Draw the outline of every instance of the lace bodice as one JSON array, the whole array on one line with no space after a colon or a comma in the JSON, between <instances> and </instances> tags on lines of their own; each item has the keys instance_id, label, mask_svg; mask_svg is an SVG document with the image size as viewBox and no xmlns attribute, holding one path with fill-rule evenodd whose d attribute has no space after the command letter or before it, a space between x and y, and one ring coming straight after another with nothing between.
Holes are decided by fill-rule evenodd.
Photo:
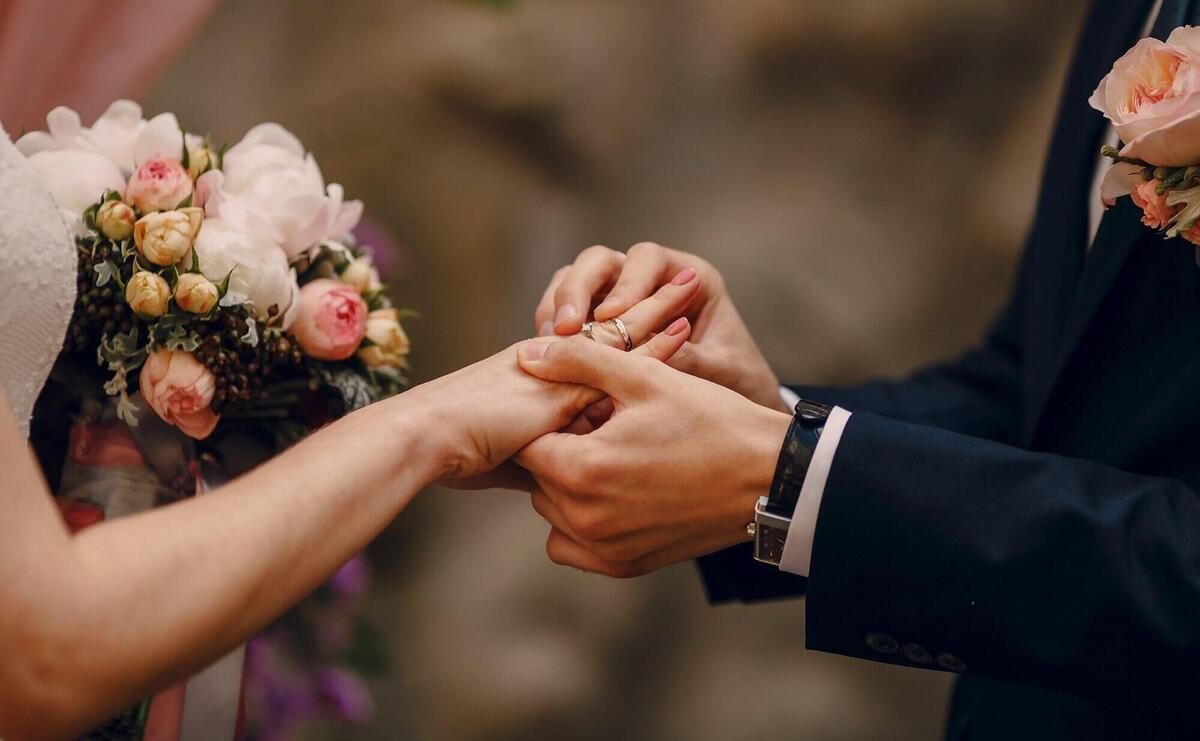
<instances>
[{"instance_id":1,"label":"lace bodice","mask_svg":"<svg viewBox=\"0 0 1200 741\"><path fill-rule=\"evenodd\" d=\"M34 404L61 348L75 300L77 260L71 236L58 210L36 172L14 146L0 126L0 383L16 420L26 435Z\"/></svg>"}]
</instances>

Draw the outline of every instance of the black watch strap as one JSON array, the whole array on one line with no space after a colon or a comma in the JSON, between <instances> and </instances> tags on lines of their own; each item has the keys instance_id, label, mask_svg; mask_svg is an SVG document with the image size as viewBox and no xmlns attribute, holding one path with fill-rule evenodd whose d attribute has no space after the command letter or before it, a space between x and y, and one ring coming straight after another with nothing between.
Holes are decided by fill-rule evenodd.
<instances>
[{"instance_id":1,"label":"black watch strap","mask_svg":"<svg viewBox=\"0 0 1200 741\"><path fill-rule=\"evenodd\" d=\"M788 430L778 461L765 509L772 514L790 519L795 510L818 440L831 411L832 407L802 398L795 408L795 414Z\"/></svg>"}]
</instances>

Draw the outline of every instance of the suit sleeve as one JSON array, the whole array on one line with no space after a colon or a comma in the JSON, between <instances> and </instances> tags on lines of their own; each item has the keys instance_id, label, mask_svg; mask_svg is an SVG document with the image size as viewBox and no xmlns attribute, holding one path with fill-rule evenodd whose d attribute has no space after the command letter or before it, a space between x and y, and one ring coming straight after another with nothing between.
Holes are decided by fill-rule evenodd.
<instances>
[{"instance_id":1,"label":"suit sleeve","mask_svg":"<svg viewBox=\"0 0 1200 741\"><path fill-rule=\"evenodd\" d=\"M791 387L801 396L856 412L867 411L897 419L1005 442L1016 442L1020 435L1022 387L1021 377L1024 300L1023 280L1019 280L1008 307L1003 311L982 343L954 361L931 366L903 380L881 381L854 387ZM752 560L752 544L743 544L699 558L697 562L709 601L716 603L794 597L804 594L807 579Z\"/></svg>"},{"instance_id":2,"label":"suit sleeve","mask_svg":"<svg viewBox=\"0 0 1200 741\"><path fill-rule=\"evenodd\" d=\"M1034 452L931 427L914 425L867 413L856 413L849 420L830 472L815 533L806 614L808 648L892 663L948 669L1061 690L1102 700L1153 705L1192 696L1200 684L1195 668L1200 664L1200 497L1181 482L1130 474L1100 464Z\"/></svg>"}]
</instances>

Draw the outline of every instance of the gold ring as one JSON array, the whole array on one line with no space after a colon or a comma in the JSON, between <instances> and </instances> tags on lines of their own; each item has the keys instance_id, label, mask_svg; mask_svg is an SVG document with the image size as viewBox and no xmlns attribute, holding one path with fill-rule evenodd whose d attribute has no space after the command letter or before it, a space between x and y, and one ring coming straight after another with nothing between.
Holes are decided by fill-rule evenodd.
<instances>
[{"instance_id":1,"label":"gold ring","mask_svg":"<svg viewBox=\"0 0 1200 741\"><path fill-rule=\"evenodd\" d=\"M613 318L606 323L611 323L616 328L625 344L625 351L628 352L632 351L633 347L633 343L630 335L623 321L619 318Z\"/></svg>"}]
</instances>

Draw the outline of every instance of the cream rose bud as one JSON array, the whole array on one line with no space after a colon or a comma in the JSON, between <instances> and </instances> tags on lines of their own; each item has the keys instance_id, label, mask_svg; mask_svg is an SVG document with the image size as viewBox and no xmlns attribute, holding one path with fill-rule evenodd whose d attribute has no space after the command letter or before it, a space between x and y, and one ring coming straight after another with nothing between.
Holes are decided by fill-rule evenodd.
<instances>
[{"instance_id":1,"label":"cream rose bud","mask_svg":"<svg viewBox=\"0 0 1200 741\"><path fill-rule=\"evenodd\" d=\"M155 273L148 271L139 271L134 274L126 285L125 298L132 310L143 317L154 318L161 316L166 310L171 296L170 288L165 279Z\"/></svg>"},{"instance_id":2,"label":"cream rose bud","mask_svg":"<svg viewBox=\"0 0 1200 741\"><path fill-rule=\"evenodd\" d=\"M220 298L218 287L200 273L186 273L180 276L174 294L177 305L185 311L195 314L206 314L216 305Z\"/></svg>"},{"instance_id":3,"label":"cream rose bud","mask_svg":"<svg viewBox=\"0 0 1200 741\"><path fill-rule=\"evenodd\" d=\"M195 206L174 211L170 211L147 214L137 221L134 226L134 238L139 253L151 263L163 267L175 264L184 258L191 249L203 221L203 210Z\"/></svg>"},{"instance_id":4,"label":"cream rose bud","mask_svg":"<svg viewBox=\"0 0 1200 741\"><path fill-rule=\"evenodd\" d=\"M125 192L126 200L143 213L174 209L193 193L193 181L179 161L160 157L149 160L136 169L130 179Z\"/></svg>"},{"instance_id":5,"label":"cream rose bud","mask_svg":"<svg viewBox=\"0 0 1200 741\"><path fill-rule=\"evenodd\" d=\"M189 151L189 162L187 170L189 177L194 181L209 168L210 164L214 163L215 159L215 155L208 146L202 146Z\"/></svg>"},{"instance_id":6,"label":"cream rose bud","mask_svg":"<svg viewBox=\"0 0 1200 741\"><path fill-rule=\"evenodd\" d=\"M405 359L411 348L411 343L399 321L397 310L393 308L374 310L368 314L366 325L366 336L373 344L359 350L357 355L370 369L383 366L401 368L406 366Z\"/></svg>"},{"instance_id":7,"label":"cream rose bud","mask_svg":"<svg viewBox=\"0 0 1200 741\"><path fill-rule=\"evenodd\" d=\"M101 233L107 238L113 241L123 241L131 236L137 219L135 212L130 206L119 200L111 200L103 203L96 213L96 224Z\"/></svg>"},{"instance_id":8,"label":"cream rose bud","mask_svg":"<svg viewBox=\"0 0 1200 741\"><path fill-rule=\"evenodd\" d=\"M365 257L352 259L340 277L342 282L352 286L362 294L371 289L371 279L375 269L371 265L371 258Z\"/></svg>"}]
</instances>

